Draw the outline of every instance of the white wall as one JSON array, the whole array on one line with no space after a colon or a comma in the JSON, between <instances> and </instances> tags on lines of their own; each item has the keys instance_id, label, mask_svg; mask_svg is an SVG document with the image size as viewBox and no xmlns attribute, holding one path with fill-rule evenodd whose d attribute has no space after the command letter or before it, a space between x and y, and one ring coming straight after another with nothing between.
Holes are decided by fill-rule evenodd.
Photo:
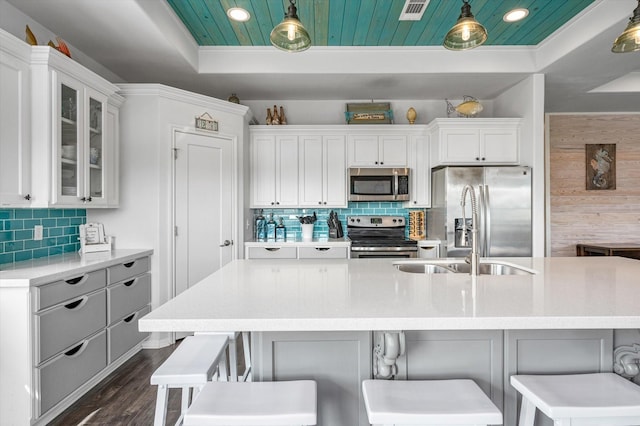
<instances>
[{"instance_id":1,"label":"white wall","mask_svg":"<svg viewBox=\"0 0 640 426\"><path fill-rule=\"evenodd\" d=\"M49 40L54 41L57 45L56 34L51 31L17 9L5 0L0 0L0 27L21 40L26 40L26 25L29 25L37 40L39 45L46 46ZM122 78L115 74L69 43L65 40L71 52L72 59L109 81L113 83L124 82ZM68 12L73 14L73 11Z\"/></svg>"},{"instance_id":2,"label":"white wall","mask_svg":"<svg viewBox=\"0 0 640 426\"><path fill-rule=\"evenodd\" d=\"M521 156L522 164L532 166L533 182L532 197L533 213L532 220L533 242L533 256L544 256L545 252L544 236L545 232L545 185L544 132L544 74L533 74L521 82L504 92L494 100L494 116L499 117L519 117L524 119L521 130Z\"/></svg>"}]
</instances>

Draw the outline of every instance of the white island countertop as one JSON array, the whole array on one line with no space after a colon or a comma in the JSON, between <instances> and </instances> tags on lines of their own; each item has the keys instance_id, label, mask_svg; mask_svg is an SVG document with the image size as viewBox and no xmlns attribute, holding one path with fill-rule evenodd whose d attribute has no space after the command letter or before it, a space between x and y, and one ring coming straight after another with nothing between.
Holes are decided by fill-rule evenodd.
<instances>
[{"instance_id":1,"label":"white island countertop","mask_svg":"<svg viewBox=\"0 0 640 426\"><path fill-rule=\"evenodd\" d=\"M564 258L520 258L498 259L536 270L534 275L472 276L465 274L418 274L398 271L393 265L395 259L304 260L235 260L141 319L138 326L141 331L310 331L343 330L450 330L473 329L593 329L640 328L640 261L617 257L568 257Z\"/></svg>"}]
</instances>

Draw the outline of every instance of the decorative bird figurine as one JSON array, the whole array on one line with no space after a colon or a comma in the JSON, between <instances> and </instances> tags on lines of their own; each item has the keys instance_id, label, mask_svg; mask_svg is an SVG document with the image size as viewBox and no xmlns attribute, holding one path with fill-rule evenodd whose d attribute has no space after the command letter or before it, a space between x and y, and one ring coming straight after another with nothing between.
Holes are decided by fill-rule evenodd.
<instances>
[{"instance_id":1,"label":"decorative bird figurine","mask_svg":"<svg viewBox=\"0 0 640 426\"><path fill-rule=\"evenodd\" d=\"M25 40L28 44L33 45L37 45L37 40L35 36L28 25L26 25L25 34L26 32L26 38Z\"/></svg>"},{"instance_id":2,"label":"decorative bird figurine","mask_svg":"<svg viewBox=\"0 0 640 426\"><path fill-rule=\"evenodd\" d=\"M58 37L56 37L57 42L58 40L58 44L57 46L52 42L54 41L49 40L48 45L49 46L56 49L62 53L70 58L71 58L70 50L62 38Z\"/></svg>"},{"instance_id":3,"label":"decorative bird figurine","mask_svg":"<svg viewBox=\"0 0 640 426\"><path fill-rule=\"evenodd\" d=\"M456 106L454 106L446 99L445 99L447 106L447 117L450 117L452 113L456 113L458 117L473 117L479 113L483 110L483 106L475 97L464 95L463 98L463 102Z\"/></svg>"}]
</instances>

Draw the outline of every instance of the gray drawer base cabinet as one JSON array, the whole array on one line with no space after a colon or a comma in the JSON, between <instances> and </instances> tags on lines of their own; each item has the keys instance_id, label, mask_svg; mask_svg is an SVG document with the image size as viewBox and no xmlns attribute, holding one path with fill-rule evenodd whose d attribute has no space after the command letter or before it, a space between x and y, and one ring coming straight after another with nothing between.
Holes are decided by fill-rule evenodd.
<instances>
[{"instance_id":1,"label":"gray drawer base cabinet","mask_svg":"<svg viewBox=\"0 0 640 426\"><path fill-rule=\"evenodd\" d=\"M149 334L137 332L138 319L150 311L151 284L149 250L142 250L124 256L113 255L111 259L91 263L89 268L80 261L77 266L67 267L63 273L54 272L49 283L44 275L37 284L21 287L0 287L0 383L0 425L25 425L38 426L47 424L141 349L141 343Z\"/></svg>"},{"instance_id":2,"label":"gray drawer base cabinet","mask_svg":"<svg viewBox=\"0 0 640 426\"><path fill-rule=\"evenodd\" d=\"M318 426L369 426L362 398L361 385L362 380L370 378L372 365L371 343L371 333L367 331L356 332L346 331L344 332L270 332L252 333L252 358L255 381L269 381L303 379L312 379L317 381L318 403Z\"/></svg>"}]
</instances>

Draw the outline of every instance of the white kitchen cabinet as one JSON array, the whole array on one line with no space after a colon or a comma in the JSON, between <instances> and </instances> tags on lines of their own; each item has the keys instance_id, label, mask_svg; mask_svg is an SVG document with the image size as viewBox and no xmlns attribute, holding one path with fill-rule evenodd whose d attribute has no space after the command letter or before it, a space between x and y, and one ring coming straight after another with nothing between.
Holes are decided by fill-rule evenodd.
<instances>
[{"instance_id":1,"label":"white kitchen cabinet","mask_svg":"<svg viewBox=\"0 0 640 426\"><path fill-rule=\"evenodd\" d=\"M436 119L429 125L431 138L432 156L432 166L449 165L517 165L520 161L520 119L514 118L459 119Z\"/></svg>"},{"instance_id":2,"label":"white kitchen cabinet","mask_svg":"<svg viewBox=\"0 0 640 426\"><path fill-rule=\"evenodd\" d=\"M347 207L346 143L344 135L304 135L299 137L299 143L300 155L299 159L300 181L300 188L299 205L305 207Z\"/></svg>"},{"instance_id":3,"label":"white kitchen cabinet","mask_svg":"<svg viewBox=\"0 0 640 426\"><path fill-rule=\"evenodd\" d=\"M20 40L0 29L0 203L0 207L22 207L29 206L31 202L31 167L30 108L31 102L29 61L30 63L31 48Z\"/></svg>"},{"instance_id":4,"label":"white kitchen cabinet","mask_svg":"<svg viewBox=\"0 0 640 426\"><path fill-rule=\"evenodd\" d=\"M253 134L251 138L251 207L255 208L266 207L293 207L298 205L298 136L292 135Z\"/></svg>"},{"instance_id":5,"label":"white kitchen cabinet","mask_svg":"<svg viewBox=\"0 0 640 426\"><path fill-rule=\"evenodd\" d=\"M429 138L423 134L418 135L411 135L409 145L409 166L411 170L410 181L410 200L403 205L408 208L426 208L431 207L431 172L430 161Z\"/></svg>"},{"instance_id":6,"label":"white kitchen cabinet","mask_svg":"<svg viewBox=\"0 0 640 426\"><path fill-rule=\"evenodd\" d=\"M123 99L116 94L117 87L52 48L36 45L32 51L32 103L31 122L33 166L33 194L32 207L116 207L118 203L118 108Z\"/></svg>"},{"instance_id":7,"label":"white kitchen cabinet","mask_svg":"<svg viewBox=\"0 0 640 426\"><path fill-rule=\"evenodd\" d=\"M408 159L408 138L406 134L389 134L385 135L369 134L350 134L348 138L348 163L349 167L406 167Z\"/></svg>"}]
</instances>

